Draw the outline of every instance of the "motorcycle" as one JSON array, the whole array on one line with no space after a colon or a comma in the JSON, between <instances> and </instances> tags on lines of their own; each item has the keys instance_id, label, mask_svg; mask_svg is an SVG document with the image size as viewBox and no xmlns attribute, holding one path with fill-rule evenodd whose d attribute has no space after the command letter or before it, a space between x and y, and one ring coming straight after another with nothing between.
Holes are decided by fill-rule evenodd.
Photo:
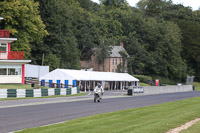
<instances>
[{"instance_id":1,"label":"motorcycle","mask_svg":"<svg viewBox=\"0 0 200 133\"><path fill-rule=\"evenodd\" d=\"M94 102L97 103L95 102L100 102L101 98L100 94L101 96L101 93L99 92L95 92L94 95Z\"/></svg>"}]
</instances>

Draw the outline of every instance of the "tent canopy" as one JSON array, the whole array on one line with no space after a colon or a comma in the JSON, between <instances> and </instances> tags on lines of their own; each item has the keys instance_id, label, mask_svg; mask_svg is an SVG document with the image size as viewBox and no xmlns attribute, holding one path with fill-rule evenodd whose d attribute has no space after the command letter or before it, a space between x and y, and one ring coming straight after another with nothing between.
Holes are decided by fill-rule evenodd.
<instances>
[{"instance_id":1,"label":"tent canopy","mask_svg":"<svg viewBox=\"0 0 200 133\"><path fill-rule=\"evenodd\" d=\"M53 71L41 77L40 76L40 80L62 80L60 81L69 80L87 81L139 81L138 79L132 76L127 73L122 73L106 72L88 71L75 70L67 69L57 69Z\"/></svg>"}]
</instances>

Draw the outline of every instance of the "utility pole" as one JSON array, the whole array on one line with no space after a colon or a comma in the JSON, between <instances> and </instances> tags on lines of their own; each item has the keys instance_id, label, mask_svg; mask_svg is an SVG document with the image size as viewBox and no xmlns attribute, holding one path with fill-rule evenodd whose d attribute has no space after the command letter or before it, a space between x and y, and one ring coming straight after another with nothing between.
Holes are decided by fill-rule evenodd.
<instances>
[{"instance_id":1,"label":"utility pole","mask_svg":"<svg viewBox=\"0 0 200 133\"><path fill-rule=\"evenodd\" d=\"M44 54L43 52L42 59L42 67L44 63Z\"/></svg>"}]
</instances>

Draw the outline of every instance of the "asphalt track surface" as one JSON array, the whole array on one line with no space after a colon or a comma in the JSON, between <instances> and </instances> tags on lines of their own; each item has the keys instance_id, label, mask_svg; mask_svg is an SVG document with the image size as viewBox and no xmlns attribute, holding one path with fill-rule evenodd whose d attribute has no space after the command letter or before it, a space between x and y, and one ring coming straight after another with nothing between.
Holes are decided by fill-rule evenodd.
<instances>
[{"instance_id":1,"label":"asphalt track surface","mask_svg":"<svg viewBox=\"0 0 200 133\"><path fill-rule=\"evenodd\" d=\"M200 97L200 92L194 92L176 93L170 94L150 95L146 96L124 97L104 99L99 103L94 103L91 95L89 100L85 100L70 102L54 103L39 105L22 106L18 107L0 108L0 133L10 132L20 130L27 128L31 128L61 122L82 117L88 116L101 113L111 112L119 110L148 106L167 102L174 101L196 97Z\"/></svg>"}]
</instances>

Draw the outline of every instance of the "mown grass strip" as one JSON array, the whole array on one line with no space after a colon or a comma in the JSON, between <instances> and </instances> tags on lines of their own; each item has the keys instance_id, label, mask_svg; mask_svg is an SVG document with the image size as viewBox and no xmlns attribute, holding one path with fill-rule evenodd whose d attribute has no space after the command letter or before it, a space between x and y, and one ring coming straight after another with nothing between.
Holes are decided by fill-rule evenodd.
<instances>
[{"instance_id":1,"label":"mown grass strip","mask_svg":"<svg viewBox=\"0 0 200 133\"><path fill-rule=\"evenodd\" d=\"M0 84L0 89L32 89L31 85L15 84Z\"/></svg>"},{"instance_id":2,"label":"mown grass strip","mask_svg":"<svg viewBox=\"0 0 200 133\"><path fill-rule=\"evenodd\" d=\"M35 87L31 87L31 85L21 84L0 84L0 89L34 89L32 88L37 89L39 88L44 89L48 89L50 88L36 85Z\"/></svg>"},{"instance_id":3,"label":"mown grass strip","mask_svg":"<svg viewBox=\"0 0 200 133\"><path fill-rule=\"evenodd\" d=\"M195 90L198 90L199 92L200 88L200 83L198 82L194 82L193 85L195 86Z\"/></svg>"},{"instance_id":4,"label":"mown grass strip","mask_svg":"<svg viewBox=\"0 0 200 133\"><path fill-rule=\"evenodd\" d=\"M87 93L78 93L80 94L68 95L60 95L50 96L36 97L32 97L18 98L0 98L0 101L13 100L17 100L28 99L32 99L45 98L50 98L63 97L67 97L76 96L80 96L87 95Z\"/></svg>"},{"instance_id":5,"label":"mown grass strip","mask_svg":"<svg viewBox=\"0 0 200 133\"><path fill-rule=\"evenodd\" d=\"M140 82L140 86L151 86L149 84Z\"/></svg>"},{"instance_id":6,"label":"mown grass strip","mask_svg":"<svg viewBox=\"0 0 200 133\"><path fill-rule=\"evenodd\" d=\"M170 102L162 104L146 107L137 108L108 113L95 115L78 119L72 120L59 124L49 125L51 126L39 127L30 129L26 129L19 132L22 133L66 133L112 133L164 133L171 129L172 129L181 125L200 116L199 109L200 111L200 97L196 97L198 98L193 98L174 102Z\"/></svg>"}]
</instances>

